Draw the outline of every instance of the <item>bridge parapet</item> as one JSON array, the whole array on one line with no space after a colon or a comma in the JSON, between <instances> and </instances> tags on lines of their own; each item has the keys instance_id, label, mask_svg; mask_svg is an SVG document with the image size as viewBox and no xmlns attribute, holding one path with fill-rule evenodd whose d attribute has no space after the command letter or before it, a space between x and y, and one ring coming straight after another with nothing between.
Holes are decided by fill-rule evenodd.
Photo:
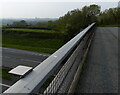
<instances>
[{"instance_id":1,"label":"bridge parapet","mask_svg":"<svg viewBox=\"0 0 120 95\"><path fill-rule=\"evenodd\" d=\"M65 82L66 77L68 77L68 73L72 71L74 76L75 73L78 65L78 62L74 62L77 60L75 59L80 59L80 52L78 52L80 49L84 49L80 47L83 45L84 47L88 41L89 37L91 37L92 32L89 31L95 27L95 23L93 23L90 25L82 31L72 39L64 45L49 57L36 67L27 75L23 78L22 78L5 91L4 93L29 93L27 94L34 93L38 93L39 89L48 78L51 75L55 72L67 56L73 51L76 46L78 48L76 49L68 60L62 67L58 73L50 84L44 92L45 93L56 93L60 91L61 91L63 82ZM64 92L65 91L69 89L67 87L66 90L64 88ZM69 77L70 83L72 80ZM84 44L83 42L84 40ZM82 51L84 50L80 50Z\"/></svg>"}]
</instances>

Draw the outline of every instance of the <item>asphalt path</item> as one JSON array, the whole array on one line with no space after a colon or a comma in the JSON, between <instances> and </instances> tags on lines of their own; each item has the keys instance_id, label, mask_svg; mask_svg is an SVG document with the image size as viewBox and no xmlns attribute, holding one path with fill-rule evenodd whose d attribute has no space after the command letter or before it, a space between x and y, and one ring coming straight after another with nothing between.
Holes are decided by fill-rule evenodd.
<instances>
[{"instance_id":1,"label":"asphalt path","mask_svg":"<svg viewBox=\"0 0 120 95\"><path fill-rule=\"evenodd\" d=\"M95 32L95 36L88 55L87 61L84 66L82 74L81 74L77 89L77 92L80 93L118 93L118 27L98 27L96 31Z\"/></svg>"},{"instance_id":2,"label":"asphalt path","mask_svg":"<svg viewBox=\"0 0 120 95\"><path fill-rule=\"evenodd\" d=\"M35 67L48 57L49 57L49 54L41 53L34 52L23 50L15 49L11 48L7 48L3 47L1 51L0 49L0 53L2 53L2 56L1 55L0 57L2 57L2 63L1 65L4 67L11 68L13 68L19 65L21 65L30 66L34 68Z\"/></svg>"}]
</instances>

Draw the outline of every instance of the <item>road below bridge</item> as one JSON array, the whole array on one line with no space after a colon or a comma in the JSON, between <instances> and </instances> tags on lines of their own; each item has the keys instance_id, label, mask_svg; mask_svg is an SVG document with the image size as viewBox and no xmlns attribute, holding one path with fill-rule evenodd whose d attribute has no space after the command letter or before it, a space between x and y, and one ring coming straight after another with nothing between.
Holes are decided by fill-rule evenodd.
<instances>
[{"instance_id":1,"label":"road below bridge","mask_svg":"<svg viewBox=\"0 0 120 95\"><path fill-rule=\"evenodd\" d=\"M11 68L13 68L19 65L22 65L34 67L38 65L39 64L49 56L49 54L39 53L29 51L16 49L11 48L7 48L3 47L1 52L2 52L2 56L1 55L0 57L2 57L2 63L1 65L4 67Z\"/></svg>"},{"instance_id":2,"label":"road below bridge","mask_svg":"<svg viewBox=\"0 0 120 95\"><path fill-rule=\"evenodd\" d=\"M96 31L95 30L95 35L89 52L88 55L86 62L83 68L83 72L81 74L77 89L77 93L118 93L118 27L98 27Z\"/></svg>"}]
</instances>

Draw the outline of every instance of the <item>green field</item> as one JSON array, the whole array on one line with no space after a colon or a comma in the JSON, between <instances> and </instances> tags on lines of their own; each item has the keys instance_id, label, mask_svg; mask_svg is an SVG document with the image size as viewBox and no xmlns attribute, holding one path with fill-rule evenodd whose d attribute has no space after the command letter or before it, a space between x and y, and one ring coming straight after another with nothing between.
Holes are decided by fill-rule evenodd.
<instances>
[{"instance_id":1,"label":"green field","mask_svg":"<svg viewBox=\"0 0 120 95\"><path fill-rule=\"evenodd\" d=\"M46 39L63 39L65 35L65 34L60 32L51 30L47 30L33 29L11 29L5 28L7 29L2 29L2 33L5 34L9 34L13 35L18 34L18 35L23 37L23 36L27 38L33 38Z\"/></svg>"},{"instance_id":2,"label":"green field","mask_svg":"<svg viewBox=\"0 0 120 95\"><path fill-rule=\"evenodd\" d=\"M50 54L54 52L63 45L64 42L63 39L58 39L52 38L53 39L48 39L44 38L46 39L41 38L37 37L39 38L35 37L28 37L27 33L22 34L9 32L10 33L3 32L2 39L2 46L5 47L15 48L20 49L33 51L46 53L50 53ZM45 30L46 31L46 38L48 35L47 31L48 33L49 32L52 30ZM29 36L33 35L31 34L29 34ZM25 30L27 29L22 29ZM28 28L27 31L29 30Z\"/></svg>"},{"instance_id":3,"label":"green field","mask_svg":"<svg viewBox=\"0 0 120 95\"><path fill-rule=\"evenodd\" d=\"M13 29L3 29L3 32L5 30L6 31L10 31L23 32L30 32L43 33L59 33L59 32L51 30L47 30L37 29L22 29L16 28L18 29L15 28L11 28Z\"/></svg>"}]
</instances>

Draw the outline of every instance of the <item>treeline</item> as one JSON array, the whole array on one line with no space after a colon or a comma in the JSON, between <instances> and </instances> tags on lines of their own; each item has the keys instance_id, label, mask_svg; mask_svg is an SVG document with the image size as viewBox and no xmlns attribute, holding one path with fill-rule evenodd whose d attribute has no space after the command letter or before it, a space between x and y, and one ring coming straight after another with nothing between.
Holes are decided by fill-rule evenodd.
<instances>
[{"instance_id":1,"label":"treeline","mask_svg":"<svg viewBox=\"0 0 120 95\"><path fill-rule=\"evenodd\" d=\"M80 30L85 28L87 26L93 22L95 22L97 20L97 16L100 12L100 6L96 5L89 5L91 6L86 6L81 9L77 9L70 11L62 17L61 16L58 20L54 21L42 22L38 22L37 24L33 25L28 24L27 22L23 20L19 22L15 22L11 25L7 25L7 28L25 28L40 29L45 29L58 31L63 33L68 36L66 38L70 39L71 38L77 34Z\"/></svg>"},{"instance_id":2,"label":"treeline","mask_svg":"<svg viewBox=\"0 0 120 95\"><path fill-rule=\"evenodd\" d=\"M13 22L13 24L6 24L8 25L2 28L21 28L34 29L38 29L51 30L56 30L52 28L54 28L53 24L54 22L55 21L41 22L36 23L38 24L33 24L29 23L24 20L19 21Z\"/></svg>"},{"instance_id":3,"label":"treeline","mask_svg":"<svg viewBox=\"0 0 120 95\"><path fill-rule=\"evenodd\" d=\"M60 31L64 31L67 36L68 36L67 38L68 40L75 36L76 34L93 22L95 22L97 20L97 16L100 12L100 6L96 5L89 5L91 6L86 6L81 9L77 9L70 11L66 14L65 15L65 16L58 18L60 19L56 21L56 28L57 26L59 30L60 28Z\"/></svg>"},{"instance_id":4,"label":"treeline","mask_svg":"<svg viewBox=\"0 0 120 95\"><path fill-rule=\"evenodd\" d=\"M97 18L98 18L98 24L101 25L120 25L120 8L111 8L109 9L108 9L100 13Z\"/></svg>"}]
</instances>

